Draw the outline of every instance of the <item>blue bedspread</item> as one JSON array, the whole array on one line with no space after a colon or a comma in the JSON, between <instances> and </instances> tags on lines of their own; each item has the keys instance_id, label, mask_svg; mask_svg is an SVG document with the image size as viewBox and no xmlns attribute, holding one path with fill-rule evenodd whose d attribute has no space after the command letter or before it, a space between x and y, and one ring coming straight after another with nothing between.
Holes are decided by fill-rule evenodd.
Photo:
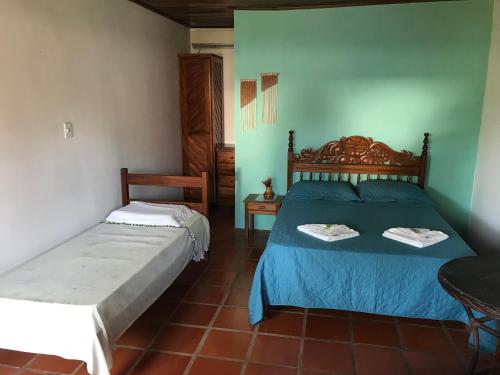
<instances>
[{"instance_id":1,"label":"blue bedspread","mask_svg":"<svg viewBox=\"0 0 500 375\"><path fill-rule=\"evenodd\" d=\"M263 319L264 305L286 305L310 308L329 308L397 316L449 320L467 320L464 311L460 304L444 291L437 280L438 268L449 260L476 254L469 247L431 205L392 203L357 203L316 200L299 200L285 199L269 238L267 246L256 268L249 303L250 320L253 325ZM450 238L433 246L422 249L415 248L383 237L382 233L390 227L421 227L444 231ZM297 231L297 225L312 223L344 224L360 232L360 237L330 243L319 240Z\"/></svg>"}]
</instances>

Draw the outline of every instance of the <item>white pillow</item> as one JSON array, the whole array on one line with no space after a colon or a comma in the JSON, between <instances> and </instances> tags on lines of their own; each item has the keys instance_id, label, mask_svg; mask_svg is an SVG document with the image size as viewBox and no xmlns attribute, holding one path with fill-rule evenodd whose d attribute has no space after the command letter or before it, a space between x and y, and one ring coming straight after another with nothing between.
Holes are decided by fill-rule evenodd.
<instances>
[{"instance_id":1,"label":"white pillow","mask_svg":"<svg viewBox=\"0 0 500 375\"><path fill-rule=\"evenodd\" d=\"M158 204L134 201L128 205L114 211L109 214L105 221L111 223L131 224L136 225L167 226L180 227L196 212L183 205L163 204Z\"/></svg>"}]
</instances>

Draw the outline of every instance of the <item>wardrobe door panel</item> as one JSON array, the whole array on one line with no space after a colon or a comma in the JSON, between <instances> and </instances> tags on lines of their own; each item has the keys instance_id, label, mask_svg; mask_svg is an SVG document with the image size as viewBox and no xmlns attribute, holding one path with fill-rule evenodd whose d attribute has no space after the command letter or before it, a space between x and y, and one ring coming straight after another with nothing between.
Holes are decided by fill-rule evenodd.
<instances>
[{"instance_id":1,"label":"wardrobe door panel","mask_svg":"<svg viewBox=\"0 0 500 375\"><path fill-rule=\"evenodd\" d=\"M210 148L207 145L207 136L202 133L198 134L192 134L189 136L184 138L183 147L189 148L189 155L183 158L183 163L184 175L201 176L202 171L208 171L210 170L209 166L211 162ZM185 199L194 200L201 199L201 193L200 189L195 189L185 188L184 191Z\"/></svg>"},{"instance_id":2,"label":"wardrobe door panel","mask_svg":"<svg viewBox=\"0 0 500 375\"><path fill-rule=\"evenodd\" d=\"M183 124L182 128L186 135L198 133L202 133L210 135L211 113L210 61L205 59L201 60L188 59L181 62L181 106L182 120Z\"/></svg>"},{"instance_id":3,"label":"wardrobe door panel","mask_svg":"<svg viewBox=\"0 0 500 375\"><path fill-rule=\"evenodd\" d=\"M224 85L223 80L223 67L222 62L214 59L212 62L212 95L213 93L212 102L212 108L214 136L216 144L224 144L224 104L223 89Z\"/></svg>"}]
</instances>

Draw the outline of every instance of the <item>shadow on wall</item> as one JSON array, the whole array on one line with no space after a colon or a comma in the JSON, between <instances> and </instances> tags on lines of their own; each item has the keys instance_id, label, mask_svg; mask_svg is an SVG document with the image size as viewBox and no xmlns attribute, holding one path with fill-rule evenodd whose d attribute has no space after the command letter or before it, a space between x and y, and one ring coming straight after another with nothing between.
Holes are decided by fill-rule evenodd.
<instances>
[{"instance_id":1,"label":"shadow on wall","mask_svg":"<svg viewBox=\"0 0 500 375\"><path fill-rule=\"evenodd\" d=\"M425 190L427 194L431 197L434 202L439 202L439 207L437 207L439 212L446 220L460 235L464 235L466 231L466 226L460 218L466 217L469 213L467 210L460 206L454 201L445 195L435 189L431 187L426 187Z\"/></svg>"},{"instance_id":2,"label":"shadow on wall","mask_svg":"<svg viewBox=\"0 0 500 375\"><path fill-rule=\"evenodd\" d=\"M500 254L500 233L499 229L494 227L489 223L485 221L479 216L474 213L471 213L471 226L466 239L472 248L480 255L494 255L498 257Z\"/></svg>"}]
</instances>

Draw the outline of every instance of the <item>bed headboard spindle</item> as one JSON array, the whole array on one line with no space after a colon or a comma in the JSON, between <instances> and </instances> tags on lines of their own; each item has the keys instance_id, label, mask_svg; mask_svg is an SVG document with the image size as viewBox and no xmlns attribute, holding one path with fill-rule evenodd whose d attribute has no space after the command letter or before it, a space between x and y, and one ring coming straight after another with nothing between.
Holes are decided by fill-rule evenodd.
<instances>
[{"instance_id":1,"label":"bed headboard spindle","mask_svg":"<svg viewBox=\"0 0 500 375\"><path fill-rule=\"evenodd\" d=\"M129 174L127 168L121 168L122 205L124 206L130 203L129 185L158 186L167 187L173 187L182 188L186 187L191 188L200 188L202 192L202 198L201 202L172 201L160 200L138 199L131 199L134 200L156 203L175 204L185 205L203 214L208 217L209 212L208 197L208 172L202 172L201 177L187 176L173 176L146 174Z\"/></svg>"}]
</instances>

